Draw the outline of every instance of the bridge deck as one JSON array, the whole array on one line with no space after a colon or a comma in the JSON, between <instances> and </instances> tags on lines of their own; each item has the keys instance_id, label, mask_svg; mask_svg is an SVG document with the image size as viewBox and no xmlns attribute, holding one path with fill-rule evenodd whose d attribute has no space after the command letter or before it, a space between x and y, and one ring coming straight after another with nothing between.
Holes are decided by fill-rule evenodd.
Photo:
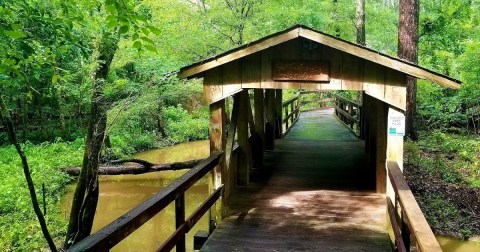
<instances>
[{"instance_id":1,"label":"bridge deck","mask_svg":"<svg viewBox=\"0 0 480 252\"><path fill-rule=\"evenodd\" d=\"M332 116L332 109L302 113L300 120L284 139L276 141L275 150L265 153L265 169L270 170L269 174L253 182L246 188L239 188L231 195L228 205L230 216L222 221L203 247L201 251L391 251L389 240L386 229L386 208L385 197L372 191L374 181L367 181L369 172L366 168L366 157L363 150L363 142L357 139L338 121Z\"/></svg>"}]
</instances>

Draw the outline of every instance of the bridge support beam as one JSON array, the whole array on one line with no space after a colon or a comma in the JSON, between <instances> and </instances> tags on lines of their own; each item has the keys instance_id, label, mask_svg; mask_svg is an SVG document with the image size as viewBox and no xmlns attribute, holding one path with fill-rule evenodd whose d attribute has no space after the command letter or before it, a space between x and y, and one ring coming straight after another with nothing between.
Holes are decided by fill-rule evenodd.
<instances>
[{"instance_id":1,"label":"bridge support beam","mask_svg":"<svg viewBox=\"0 0 480 252\"><path fill-rule=\"evenodd\" d=\"M265 126L265 149L268 150L273 150L274 148L275 136L275 125L276 127L275 118L276 111L275 104L275 90L271 89L267 89L266 91L265 89L266 113L266 121L267 119Z\"/></svg>"},{"instance_id":2,"label":"bridge support beam","mask_svg":"<svg viewBox=\"0 0 480 252\"><path fill-rule=\"evenodd\" d=\"M282 117L282 105L283 101L282 94L282 89L276 89L275 92L275 115L276 113L275 120L276 124L275 125L275 139L281 139L283 134L283 130L282 123L283 122Z\"/></svg>"},{"instance_id":3,"label":"bridge support beam","mask_svg":"<svg viewBox=\"0 0 480 252\"><path fill-rule=\"evenodd\" d=\"M210 105L210 126L209 130L210 142L210 153L222 152L225 153L226 147L226 130L225 125L226 120L225 103L225 99L223 99ZM226 169L225 155L222 155L222 157L218 164L212 171L209 182L209 193L211 194L223 184L229 180L224 178L228 175ZM211 225L210 230L212 230L216 224L220 221L223 214L222 212L222 208L225 204L227 194L230 187L226 184L225 190L221 198L210 210L210 223Z\"/></svg>"},{"instance_id":4,"label":"bridge support beam","mask_svg":"<svg viewBox=\"0 0 480 252\"><path fill-rule=\"evenodd\" d=\"M388 108L387 104L369 95L365 95L363 103L364 103L366 127L366 131L365 144L368 155L368 162L371 173L368 174L375 174L375 188L378 193L386 193L386 179L387 181L386 166L387 144L387 130Z\"/></svg>"},{"instance_id":5,"label":"bridge support beam","mask_svg":"<svg viewBox=\"0 0 480 252\"><path fill-rule=\"evenodd\" d=\"M264 93L264 89L254 89L254 119L255 123L256 141L257 146L259 151L257 154L257 161L256 168L261 168L263 165L263 158L264 154L263 153L265 149L264 142L265 144L265 126Z\"/></svg>"},{"instance_id":6,"label":"bridge support beam","mask_svg":"<svg viewBox=\"0 0 480 252\"><path fill-rule=\"evenodd\" d=\"M248 128L250 108L249 107L249 96L248 91L249 90L245 89L235 95L240 96L240 101L238 118L237 125L237 138L238 144L240 148L238 159L237 176L237 186L247 186L249 183L250 161L251 159L249 141L249 128Z\"/></svg>"}]
</instances>

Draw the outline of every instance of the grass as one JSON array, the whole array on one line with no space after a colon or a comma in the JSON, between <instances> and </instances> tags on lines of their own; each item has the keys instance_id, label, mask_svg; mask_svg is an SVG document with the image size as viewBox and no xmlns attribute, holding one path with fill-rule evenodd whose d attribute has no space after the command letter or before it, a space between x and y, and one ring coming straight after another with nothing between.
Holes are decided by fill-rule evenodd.
<instances>
[{"instance_id":1,"label":"grass","mask_svg":"<svg viewBox=\"0 0 480 252\"><path fill-rule=\"evenodd\" d=\"M0 150L0 176L3 180L0 184L0 235L0 251L37 251L48 247L43 237L36 217L33 211L20 160L13 146L2 146ZM69 143L64 142L46 143L35 145L29 143L23 144L30 166L38 198L42 203L42 184L45 184L47 213L46 218L49 229L58 244L61 244L66 228L66 221L62 215L59 202L64 194L67 185L71 180L68 176L58 170L59 167L74 166L80 165L83 154L83 140L80 139Z\"/></svg>"}]
</instances>

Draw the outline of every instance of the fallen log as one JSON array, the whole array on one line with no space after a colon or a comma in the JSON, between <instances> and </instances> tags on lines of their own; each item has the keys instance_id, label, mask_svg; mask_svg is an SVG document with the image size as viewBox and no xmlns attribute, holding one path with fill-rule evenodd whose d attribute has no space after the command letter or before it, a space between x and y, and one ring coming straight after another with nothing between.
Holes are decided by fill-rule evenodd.
<instances>
[{"instance_id":1,"label":"fallen log","mask_svg":"<svg viewBox=\"0 0 480 252\"><path fill-rule=\"evenodd\" d=\"M100 166L98 171L99 175L119 175L132 174L136 175L145 173L163 171L188 169L192 168L204 159L202 159L162 164L153 164L146 161L140 160L131 159L127 160L114 161L116 163L122 163L131 162L140 163L143 165L106 165ZM68 167L60 169L65 172L71 176L79 176L81 168L79 167Z\"/></svg>"}]
</instances>

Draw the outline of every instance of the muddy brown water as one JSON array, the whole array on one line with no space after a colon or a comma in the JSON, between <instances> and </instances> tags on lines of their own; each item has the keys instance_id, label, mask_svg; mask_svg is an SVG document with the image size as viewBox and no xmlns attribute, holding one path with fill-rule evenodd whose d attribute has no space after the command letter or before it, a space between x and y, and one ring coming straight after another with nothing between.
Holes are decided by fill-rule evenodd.
<instances>
[{"instance_id":1,"label":"muddy brown water","mask_svg":"<svg viewBox=\"0 0 480 252\"><path fill-rule=\"evenodd\" d=\"M130 210L140 203L149 198L187 171L182 171L170 171L133 175L101 176L100 181L100 195L93 227L93 233ZM116 246L111 251L155 251L175 230L175 222L174 205L171 204ZM147 151L134 156L154 163L166 163L205 158L209 155L209 141L195 141L157 150ZM186 217L190 216L197 207L208 197L208 181L204 178L191 187L185 194L186 210ZM187 235L186 240L187 251L193 251L193 235L199 230L208 230L208 212ZM63 209L67 217L73 195L74 185L72 185L63 201Z\"/></svg>"},{"instance_id":2,"label":"muddy brown water","mask_svg":"<svg viewBox=\"0 0 480 252\"><path fill-rule=\"evenodd\" d=\"M149 198L187 171L171 171L134 175L100 176L100 197L94 222L93 233L130 210L140 203ZM171 204L112 249L112 251L155 251L175 230L174 206ZM209 155L209 140L181 144L161 149L148 151L137 154L135 158L143 159L153 163L166 163L205 158ZM206 199L208 192L208 185L206 179L202 179L189 189L185 196L187 217ZM437 239L445 252L480 252L480 243L471 241L463 241L448 237L438 236ZM193 235L199 230L208 230L208 218L206 214L187 235L186 239L187 251L193 251ZM75 185L72 185L63 200L62 205L65 216L68 215Z\"/></svg>"}]
</instances>

